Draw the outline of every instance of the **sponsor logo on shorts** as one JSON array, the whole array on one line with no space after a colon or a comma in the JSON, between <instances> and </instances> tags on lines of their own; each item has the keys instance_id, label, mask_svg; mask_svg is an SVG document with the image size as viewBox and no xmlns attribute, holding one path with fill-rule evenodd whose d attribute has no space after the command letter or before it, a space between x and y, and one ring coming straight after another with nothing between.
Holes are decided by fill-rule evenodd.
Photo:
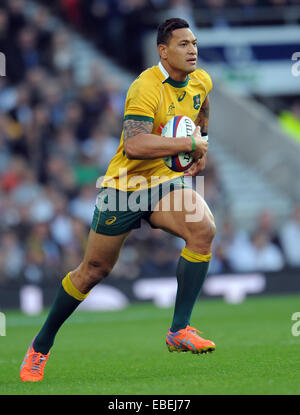
<instances>
[{"instance_id":1,"label":"sponsor logo on shorts","mask_svg":"<svg viewBox=\"0 0 300 415\"><path fill-rule=\"evenodd\" d=\"M115 222L117 218L115 217L117 216L112 216L112 217L106 220L105 223L106 225L110 225Z\"/></svg>"}]
</instances>

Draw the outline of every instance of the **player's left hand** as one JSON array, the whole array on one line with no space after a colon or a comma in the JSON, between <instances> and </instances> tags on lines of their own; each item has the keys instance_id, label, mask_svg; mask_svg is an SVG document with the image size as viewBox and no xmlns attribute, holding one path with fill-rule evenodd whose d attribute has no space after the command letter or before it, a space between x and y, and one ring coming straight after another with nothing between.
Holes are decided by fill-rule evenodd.
<instances>
[{"instance_id":1,"label":"player's left hand","mask_svg":"<svg viewBox=\"0 0 300 415\"><path fill-rule=\"evenodd\" d=\"M206 161L206 155L202 157L202 158L195 161L194 162L190 168L184 172L184 176L195 176L200 172L205 169Z\"/></svg>"}]
</instances>

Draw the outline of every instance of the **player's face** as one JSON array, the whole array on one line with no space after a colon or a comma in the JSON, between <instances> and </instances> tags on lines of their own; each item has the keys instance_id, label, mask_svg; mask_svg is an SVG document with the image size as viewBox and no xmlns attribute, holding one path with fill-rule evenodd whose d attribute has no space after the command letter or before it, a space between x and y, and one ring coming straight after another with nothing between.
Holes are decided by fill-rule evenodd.
<instances>
[{"instance_id":1,"label":"player's face","mask_svg":"<svg viewBox=\"0 0 300 415\"><path fill-rule=\"evenodd\" d=\"M182 29L177 29L172 32L172 36L169 41L168 45L164 45L164 47L161 56L164 61L167 65L167 70L172 78L172 71L174 77L174 73L178 75L181 74L185 76L192 72L196 69L198 52L197 47L197 40L190 29L186 28L180 28Z\"/></svg>"}]
</instances>

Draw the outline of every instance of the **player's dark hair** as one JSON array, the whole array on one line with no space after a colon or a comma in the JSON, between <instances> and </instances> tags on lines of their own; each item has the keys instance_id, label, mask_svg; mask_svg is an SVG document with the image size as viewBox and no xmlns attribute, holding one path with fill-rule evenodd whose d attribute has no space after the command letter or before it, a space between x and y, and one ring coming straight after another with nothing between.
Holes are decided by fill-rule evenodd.
<instances>
[{"instance_id":1,"label":"player's dark hair","mask_svg":"<svg viewBox=\"0 0 300 415\"><path fill-rule=\"evenodd\" d=\"M189 26L188 22L183 19L179 18L171 18L164 21L164 22L159 25L157 32L157 45L162 44L168 44L170 38L171 38L173 30L184 28L189 28Z\"/></svg>"}]
</instances>

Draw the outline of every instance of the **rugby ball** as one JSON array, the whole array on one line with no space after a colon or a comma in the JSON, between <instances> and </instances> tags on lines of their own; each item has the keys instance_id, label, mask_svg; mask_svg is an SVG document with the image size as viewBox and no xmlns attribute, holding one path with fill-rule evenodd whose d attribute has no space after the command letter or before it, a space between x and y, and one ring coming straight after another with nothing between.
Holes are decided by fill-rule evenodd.
<instances>
[{"instance_id":1,"label":"rugby ball","mask_svg":"<svg viewBox=\"0 0 300 415\"><path fill-rule=\"evenodd\" d=\"M187 116L180 115L174 117L170 120L168 122L163 129L161 134L162 136L171 138L174 137L186 137L192 135L196 127L193 121ZM172 170L177 172L181 172L187 170L192 165L194 161L189 152L182 152L175 156L168 156L163 158L165 164Z\"/></svg>"}]
</instances>

